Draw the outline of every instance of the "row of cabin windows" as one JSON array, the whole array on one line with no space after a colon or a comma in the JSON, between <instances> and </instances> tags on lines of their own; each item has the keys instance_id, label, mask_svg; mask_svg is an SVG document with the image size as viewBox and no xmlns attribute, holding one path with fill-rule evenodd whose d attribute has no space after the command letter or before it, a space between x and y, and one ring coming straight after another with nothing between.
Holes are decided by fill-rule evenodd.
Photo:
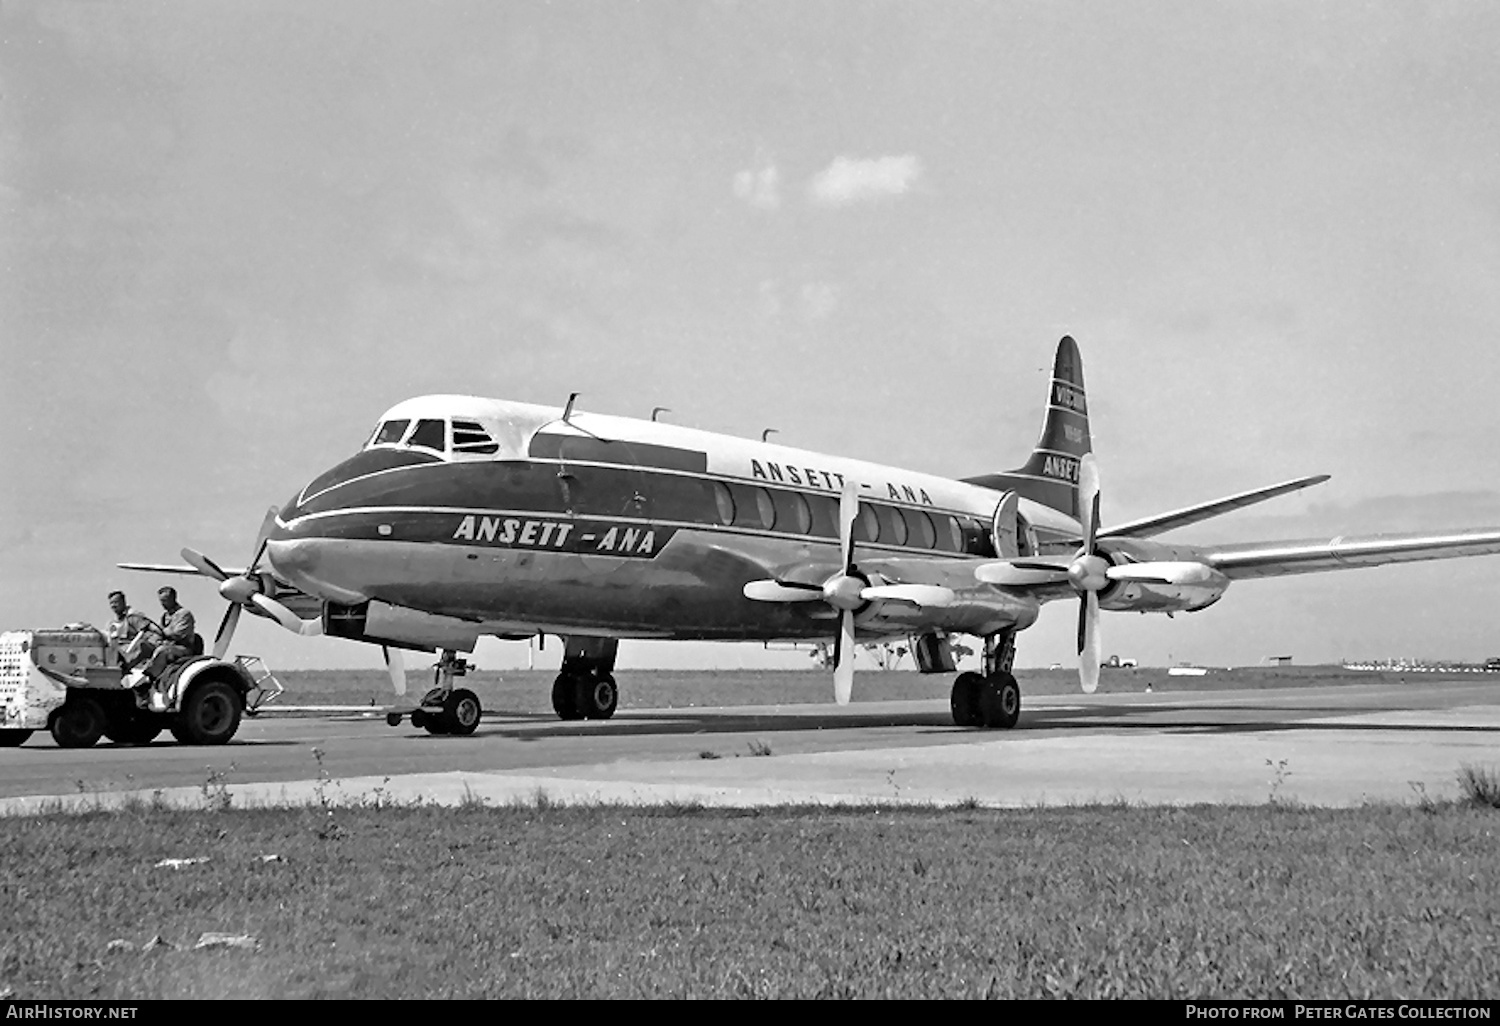
<instances>
[{"instance_id":1,"label":"row of cabin windows","mask_svg":"<svg viewBox=\"0 0 1500 1026\"><path fill-rule=\"evenodd\" d=\"M807 496L799 492L726 483L712 482L719 521L722 525L785 531L789 533L838 537L838 501L828 496ZM993 556L993 545L982 525L975 519L861 501L853 532L855 541Z\"/></svg>"},{"instance_id":2,"label":"row of cabin windows","mask_svg":"<svg viewBox=\"0 0 1500 1026\"><path fill-rule=\"evenodd\" d=\"M395 444L430 449L440 453L447 450L447 421L433 418L417 420L414 427L409 419L390 420L379 425L368 445ZM452 423L452 448L453 452L491 454L498 452L498 445L480 423L454 419Z\"/></svg>"}]
</instances>

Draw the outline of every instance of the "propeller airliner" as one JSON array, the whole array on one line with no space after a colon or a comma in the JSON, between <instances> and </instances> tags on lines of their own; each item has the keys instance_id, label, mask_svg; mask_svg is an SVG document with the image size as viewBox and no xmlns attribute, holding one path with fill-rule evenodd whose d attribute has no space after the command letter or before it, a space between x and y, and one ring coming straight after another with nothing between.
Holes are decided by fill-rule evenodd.
<instances>
[{"instance_id":1,"label":"propeller airliner","mask_svg":"<svg viewBox=\"0 0 1500 1026\"><path fill-rule=\"evenodd\" d=\"M1163 543L1157 535L1323 482L1328 475L1306 477L1114 526L1102 522L1100 475L1092 450L1081 356L1071 336L1058 343L1039 442L1018 470L955 480L783 446L646 421L574 411L574 397L563 409L459 395L430 395L401 402L383 414L362 450L318 476L265 518L249 567L228 570L191 548L181 552L189 567L121 563L128 569L206 574L229 603L212 650L223 657L243 608L301 634L324 634L382 646L396 691L405 694L401 649L440 653L435 683L411 718L432 733L470 734L480 721L480 703L471 691L453 686L480 637L560 636L564 655L550 696L558 717L607 719L619 702L613 670L621 639L834 641L834 698L850 701L855 643L906 637L923 673L954 672L950 634L983 638L982 671L957 674L951 693L952 719L961 726L1009 728L1017 723L1022 699L1012 669L1018 636L1050 601L1078 602L1079 681L1087 693L1099 684L1101 610L1169 613L1201 611L1219 600L1234 580L1500 552L1500 529L1205 546Z\"/></svg>"}]
</instances>

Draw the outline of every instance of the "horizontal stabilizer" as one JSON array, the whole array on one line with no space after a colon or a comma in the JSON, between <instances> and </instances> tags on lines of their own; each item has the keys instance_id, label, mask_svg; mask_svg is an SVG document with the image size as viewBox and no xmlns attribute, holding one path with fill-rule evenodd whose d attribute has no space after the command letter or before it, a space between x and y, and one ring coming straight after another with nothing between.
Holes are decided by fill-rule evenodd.
<instances>
[{"instance_id":1,"label":"horizontal stabilizer","mask_svg":"<svg viewBox=\"0 0 1500 1026\"><path fill-rule=\"evenodd\" d=\"M1113 526L1099 531L1098 538L1149 537L1216 517L1261 502L1325 482L1331 477L1325 474L1300 478L1269 487L1252 490L1217 500Z\"/></svg>"}]
</instances>

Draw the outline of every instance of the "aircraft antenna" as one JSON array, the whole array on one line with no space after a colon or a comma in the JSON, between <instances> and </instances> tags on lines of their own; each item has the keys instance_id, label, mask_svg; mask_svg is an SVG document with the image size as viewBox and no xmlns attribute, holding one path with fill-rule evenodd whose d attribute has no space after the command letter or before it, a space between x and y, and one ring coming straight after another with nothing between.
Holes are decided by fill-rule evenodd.
<instances>
[{"instance_id":1,"label":"aircraft antenna","mask_svg":"<svg viewBox=\"0 0 1500 1026\"><path fill-rule=\"evenodd\" d=\"M762 431L761 441L766 442L771 434L779 433L778 429L772 428L767 428Z\"/></svg>"},{"instance_id":2,"label":"aircraft antenna","mask_svg":"<svg viewBox=\"0 0 1500 1026\"><path fill-rule=\"evenodd\" d=\"M672 412L669 408L657 406L659 407L654 407L651 416L651 420L655 423L657 420L657 415L660 413L668 413Z\"/></svg>"},{"instance_id":3,"label":"aircraft antenna","mask_svg":"<svg viewBox=\"0 0 1500 1026\"><path fill-rule=\"evenodd\" d=\"M561 418L564 423L568 423L573 409L576 398L582 393L572 392L569 397Z\"/></svg>"}]
</instances>

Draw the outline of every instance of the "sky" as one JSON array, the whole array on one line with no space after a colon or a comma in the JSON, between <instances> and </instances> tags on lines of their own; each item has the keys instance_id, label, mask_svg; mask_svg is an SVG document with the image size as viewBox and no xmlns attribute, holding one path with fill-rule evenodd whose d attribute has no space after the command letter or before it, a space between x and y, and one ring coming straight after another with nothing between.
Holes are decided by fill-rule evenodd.
<instances>
[{"instance_id":1,"label":"sky","mask_svg":"<svg viewBox=\"0 0 1500 1026\"><path fill-rule=\"evenodd\" d=\"M779 443L959 477L1019 466L1036 439L1056 339L1074 334L1083 354L1107 524L1317 472L1334 475L1321 487L1167 537L1230 541L1500 525L1500 401L1500 6L1485 2L642 2L4 2L0 27L0 630L108 622L107 591L120 586L150 612L159 578L116 570L117 561L175 562L186 544L229 566L248 562L264 510L360 447L383 410L412 394L458 392L521 400L643 418L662 405L675 423L752 438L774 426ZM1359 657L1478 658L1500 653L1500 556L1236 584L1212 610L1173 619L1106 613L1103 650L1154 664L1244 665L1282 654L1307 664ZM379 651L345 641L300 639L246 616L235 644L278 667L379 666ZM620 666L811 665L806 655L743 645L624 643ZM1072 664L1075 605L1057 603L1020 640L1019 665ZM210 637L224 606L210 581L181 579L182 598ZM481 666L526 666L526 645L484 642Z\"/></svg>"}]
</instances>

